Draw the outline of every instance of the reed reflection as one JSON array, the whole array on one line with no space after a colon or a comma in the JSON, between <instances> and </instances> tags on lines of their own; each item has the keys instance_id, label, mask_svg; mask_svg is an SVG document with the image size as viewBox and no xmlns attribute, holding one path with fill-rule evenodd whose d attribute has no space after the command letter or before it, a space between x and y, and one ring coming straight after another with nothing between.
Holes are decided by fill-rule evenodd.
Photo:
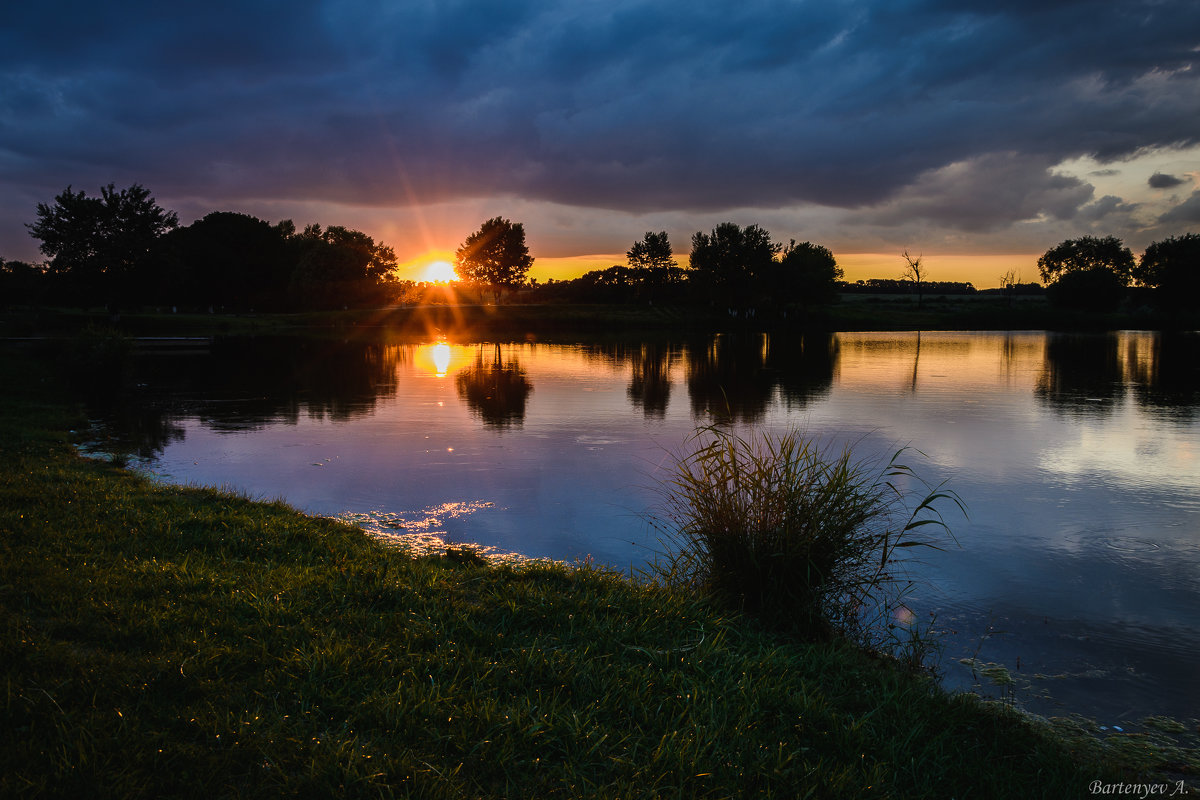
<instances>
[{"instance_id":1,"label":"reed reflection","mask_svg":"<svg viewBox=\"0 0 1200 800\"><path fill-rule=\"evenodd\" d=\"M474 363L458 372L455 379L459 395L465 400L472 411L481 417L485 425L502 429L524 423L527 399L533 388L514 351L510 350L506 361L501 345L497 343L493 347L490 360L485 359L485 346L480 344Z\"/></svg>"}]
</instances>

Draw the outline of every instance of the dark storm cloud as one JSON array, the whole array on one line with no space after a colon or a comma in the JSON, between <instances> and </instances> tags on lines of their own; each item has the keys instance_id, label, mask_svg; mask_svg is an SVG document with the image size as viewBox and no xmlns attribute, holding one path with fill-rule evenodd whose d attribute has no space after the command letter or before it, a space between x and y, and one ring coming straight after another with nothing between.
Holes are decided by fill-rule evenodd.
<instances>
[{"instance_id":1,"label":"dark storm cloud","mask_svg":"<svg viewBox=\"0 0 1200 800\"><path fill-rule=\"evenodd\" d=\"M380 205L506 194L534 200L635 211L761 207L808 203L848 207L876 206L882 222L906 212L969 230L988 230L1037 213L1067 219L1091 199L1090 186L1047 170L1063 159L1086 154L1113 160L1153 147L1198 142L1200 4L1187 0L1112 2L1013 2L995 6L935 0L879 3L749 0L720 6L690 2L466 2L260 2L198 4L46 2L14 5L0 33L0 179L44 200L68 183L86 187L137 180L171 197L327 200Z\"/></svg>"},{"instance_id":2,"label":"dark storm cloud","mask_svg":"<svg viewBox=\"0 0 1200 800\"><path fill-rule=\"evenodd\" d=\"M1172 175L1160 173L1154 173L1148 180L1148 185L1152 188L1160 189L1171 188L1182 185L1187 182L1185 180Z\"/></svg>"},{"instance_id":3,"label":"dark storm cloud","mask_svg":"<svg viewBox=\"0 0 1200 800\"><path fill-rule=\"evenodd\" d=\"M1048 169L1054 165L1042 157L1007 153L986 155L967 161L955 163L919 176L910 186L901 191L893 201L865 216L865 221L883 225L902 225L914 220L922 220L969 232L985 232L997 230L1018 222L1046 217L1058 220L1074 219L1092 198L1094 187L1076 178L1053 173Z\"/></svg>"},{"instance_id":4,"label":"dark storm cloud","mask_svg":"<svg viewBox=\"0 0 1200 800\"><path fill-rule=\"evenodd\" d=\"M1189 198L1162 215L1159 219L1159 223L1200 223L1200 191L1193 191Z\"/></svg>"}]
</instances>

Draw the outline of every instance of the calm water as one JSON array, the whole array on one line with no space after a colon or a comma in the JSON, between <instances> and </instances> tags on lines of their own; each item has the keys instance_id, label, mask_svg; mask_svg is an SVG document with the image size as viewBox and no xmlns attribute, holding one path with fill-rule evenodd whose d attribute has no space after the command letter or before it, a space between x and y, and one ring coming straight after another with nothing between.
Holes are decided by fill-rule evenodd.
<instances>
[{"instance_id":1,"label":"calm water","mask_svg":"<svg viewBox=\"0 0 1200 800\"><path fill-rule=\"evenodd\" d=\"M135 440L152 471L174 481L234 487L321 514L354 514L369 527L396 535L432 534L532 556L571 560L586 557L625 569L642 566L660 545L642 516L656 504L652 490L666 452L681 448L696 424L730 412L739 425L779 430L796 425L833 444L851 443L864 455L888 454L903 444L925 452L917 471L934 482L945 480L968 503L970 518L948 517L961 547L924 555L914 610L947 632L943 666L949 685L970 686L975 680L960 658L1004 663L1018 680L1017 700L1037 713L1081 712L1121 726L1152 713L1200 717L1200 337L1128 332L1104 335L960 333L844 334L790 338L744 335L645 345L452 344L433 342L394 345L251 340L218 342L209 354L144 356L138 360L135 395L101 413L110 429Z\"/></svg>"}]
</instances>

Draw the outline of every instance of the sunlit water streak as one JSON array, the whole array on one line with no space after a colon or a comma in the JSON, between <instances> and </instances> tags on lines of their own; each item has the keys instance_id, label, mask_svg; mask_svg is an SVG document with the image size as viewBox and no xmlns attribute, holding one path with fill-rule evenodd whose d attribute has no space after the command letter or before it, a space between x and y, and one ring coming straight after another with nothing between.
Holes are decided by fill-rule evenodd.
<instances>
[{"instance_id":1,"label":"sunlit water streak","mask_svg":"<svg viewBox=\"0 0 1200 800\"><path fill-rule=\"evenodd\" d=\"M415 549L471 541L492 552L571 561L588 557L623 570L637 570L663 548L645 516L657 506L655 488L667 452L683 447L696 426L730 414L736 425L777 431L796 425L836 447L850 443L862 455L879 459L908 443L928 455L914 464L930 481L945 481L968 502L970 518L949 520L961 547L924 554L912 572L923 582L911 600L918 618L947 631L943 665L950 685L969 686L974 678L959 658L1003 662L1028 684L1020 699L1041 712L1077 710L1118 721L1150 712L1200 717L1200 682L1193 663L1200 641L1200 352L1195 338L1136 333L1089 336L972 333L868 334L790 338L745 334L682 343L597 346L426 343L407 345L240 343L206 357L148 359L139 364L144 416L108 413L110 426L136 429L150 469L170 480L234 487L265 498L281 497L311 513L342 516Z\"/></svg>"}]
</instances>

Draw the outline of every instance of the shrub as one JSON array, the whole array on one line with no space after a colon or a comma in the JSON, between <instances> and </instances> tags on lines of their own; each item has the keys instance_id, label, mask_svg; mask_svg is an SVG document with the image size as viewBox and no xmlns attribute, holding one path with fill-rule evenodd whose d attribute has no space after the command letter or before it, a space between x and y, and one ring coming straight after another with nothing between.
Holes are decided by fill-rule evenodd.
<instances>
[{"instance_id":1,"label":"shrub","mask_svg":"<svg viewBox=\"0 0 1200 800\"><path fill-rule=\"evenodd\" d=\"M689 453L673 456L670 471L660 488L662 508L650 521L664 534L668 553L651 567L652 573L672 584L695 587L727 605L756 615L770 625L817 639L840 633L860 643L879 646L880 621L889 620L910 583L903 576L898 557L902 549L921 545L936 548L952 535L935 506L945 500L963 509L955 493L923 484L910 468L896 461L906 450L900 450L886 463L855 461L849 448L835 454L793 430L778 436L766 432L746 438L722 427L699 428Z\"/></svg>"}]
</instances>

